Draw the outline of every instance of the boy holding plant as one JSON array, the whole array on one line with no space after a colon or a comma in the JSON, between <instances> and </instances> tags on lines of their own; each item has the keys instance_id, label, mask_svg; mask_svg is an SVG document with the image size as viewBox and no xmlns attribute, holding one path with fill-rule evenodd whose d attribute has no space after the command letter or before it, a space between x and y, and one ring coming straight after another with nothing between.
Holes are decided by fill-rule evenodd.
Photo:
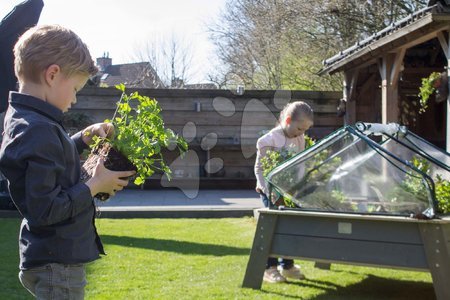
<instances>
[{"instance_id":1,"label":"boy holding plant","mask_svg":"<svg viewBox=\"0 0 450 300\"><path fill-rule=\"evenodd\" d=\"M92 125L71 137L66 134L61 122L64 114L76 100L76 93L83 88L90 75L96 74L97 70L86 46L77 35L70 30L57 25L32 27L20 37L14 48L15 62L15 71L20 84L19 93L11 92L5 120L5 130L0 152L0 170L7 178L12 199L23 217L19 236L20 268L19 278L24 287L38 299L84 299L85 273L85 264L99 258L99 254L105 254L94 224L95 206L92 197L101 191L113 195L129 183L121 178L133 175L134 171L114 172L106 169L101 160L97 165L92 178L85 183L80 181L80 166L79 155L91 142L94 135L105 137L113 133L112 125L103 123Z\"/></svg>"},{"instance_id":2,"label":"boy holding plant","mask_svg":"<svg viewBox=\"0 0 450 300\"><path fill-rule=\"evenodd\" d=\"M257 180L257 185L255 191L259 193L265 207L273 206L268 197L268 189L263 174L261 159L266 156L268 150L275 150L279 151L283 149L292 152L299 152L305 149L305 141L304 134L313 124L313 112L310 106L301 100L287 104L280 113L279 125L257 140L257 155L254 170ZM294 260L281 258L278 267L278 258L269 257L264 275L264 281L271 283L286 282L286 277L296 279L304 279L304 276L297 265L294 265Z\"/></svg>"}]
</instances>

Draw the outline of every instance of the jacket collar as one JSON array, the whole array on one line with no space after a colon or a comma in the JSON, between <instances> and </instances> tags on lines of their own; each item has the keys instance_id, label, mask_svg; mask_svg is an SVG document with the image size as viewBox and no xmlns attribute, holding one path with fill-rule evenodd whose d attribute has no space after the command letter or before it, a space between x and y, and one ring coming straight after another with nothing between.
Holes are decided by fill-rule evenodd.
<instances>
[{"instance_id":1,"label":"jacket collar","mask_svg":"<svg viewBox=\"0 0 450 300\"><path fill-rule=\"evenodd\" d=\"M61 123L63 119L63 112L59 109L52 105L40 99L33 96L16 92L11 91L10 94L9 101L11 105L17 104L31 109L50 118L59 123Z\"/></svg>"}]
</instances>

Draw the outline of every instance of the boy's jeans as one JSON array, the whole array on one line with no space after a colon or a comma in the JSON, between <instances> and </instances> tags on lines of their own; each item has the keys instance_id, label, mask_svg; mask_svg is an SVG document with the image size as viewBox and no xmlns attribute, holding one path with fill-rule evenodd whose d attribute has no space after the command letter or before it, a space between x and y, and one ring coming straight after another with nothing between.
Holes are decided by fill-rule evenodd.
<instances>
[{"instance_id":1,"label":"boy's jeans","mask_svg":"<svg viewBox=\"0 0 450 300\"><path fill-rule=\"evenodd\" d=\"M286 259L280 258L278 262L278 258L270 257L269 257L266 265L266 269L271 268L269 267L277 266L279 261L279 265L284 269L288 269L290 268L294 265L294 261L291 259ZM260 197L265 207L269 207L273 208L274 206L270 200L268 198L266 194L262 193L260 193Z\"/></svg>"},{"instance_id":2,"label":"boy's jeans","mask_svg":"<svg viewBox=\"0 0 450 300\"><path fill-rule=\"evenodd\" d=\"M51 263L44 266L20 271L19 276L20 281L25 288L39 300L56 299L61 300L59 299L75 300L84 299L84 288L86 284L85 268L85 264L68 265L55 263Z\"/></svg>"}]
</instances>

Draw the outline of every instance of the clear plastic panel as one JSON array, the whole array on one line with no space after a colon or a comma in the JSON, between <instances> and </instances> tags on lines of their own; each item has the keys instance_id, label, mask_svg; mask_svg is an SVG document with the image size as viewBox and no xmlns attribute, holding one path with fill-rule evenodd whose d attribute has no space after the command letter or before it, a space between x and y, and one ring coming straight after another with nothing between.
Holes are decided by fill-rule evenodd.
<instances>
[{"instance_id":1,"label":"clear plastic panel","mask_svg":"<svg viewBox=\"0 0 450 300\"><path fill-rule=\"evenodd\" d=\"M394 149L393 154L397 155L409 161L414 162L418 160L427 161L429 170L429 174L433 179L439 176L447 180L450 180L450 155L446 152L438 148L419 137L411 133L408 133L404 135L400 135L395 137L400 142L406 146L400 146L390 147ZM396 143L394 139L389 142L392 143Z\"/></svg>"},{"instance_id":2,"label":"clear plastic panel","mask_svg":"<svg viewBox=\"0 0 450 300\"><path fill-rule=\"evenodd\" d=\"M419 215L428 210L434 211L433 195L431 191L432 182L413 166L406 164L348 131L341 132L320 143L308 151L303 152L277 168L269 174L268 180L274 192L272 197L279 195L299 208L314 210L334 212L345 212L396 215ZM378 136L372 139L383 148L398 154L403 151L404 146L389 139L385 140Z\"/></svg>"}]
</instances>

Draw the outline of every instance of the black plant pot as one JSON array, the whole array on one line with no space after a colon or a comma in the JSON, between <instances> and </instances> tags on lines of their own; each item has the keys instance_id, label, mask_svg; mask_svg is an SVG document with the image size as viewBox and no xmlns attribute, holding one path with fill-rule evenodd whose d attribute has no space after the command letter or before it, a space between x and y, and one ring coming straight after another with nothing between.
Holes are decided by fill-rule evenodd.
<instances>
[{"instance_id":1,"label":"black plant pot","mask_svg":"<svg viewBox=\"0 0 450 300\"><path fill-rule=\"evenodd\" d=\"M85 182L91 178L92 178L95 168L100 158L103 158L104 162L104 166L108 169L112 171L129 171L133 170L136 171L137 169L124 155L111 146L111 143L105 142L100 144L94 149L92 151L87 159L82 166L81 179ZM102 201L106 201L111 196L107 193L98 193L94 197Z\"/></svg>"}]
</instances>

